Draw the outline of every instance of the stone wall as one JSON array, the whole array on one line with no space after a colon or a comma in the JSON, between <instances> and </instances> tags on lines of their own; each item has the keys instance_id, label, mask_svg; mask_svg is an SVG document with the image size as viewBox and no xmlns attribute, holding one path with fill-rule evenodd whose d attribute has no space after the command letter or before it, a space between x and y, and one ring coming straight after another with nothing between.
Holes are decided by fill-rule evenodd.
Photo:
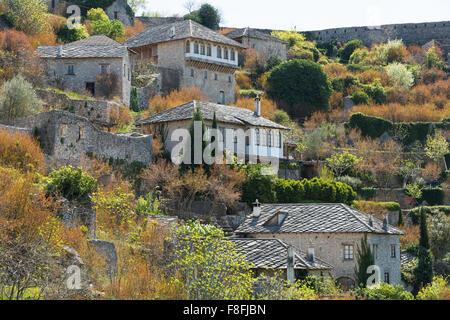
<instances>
[{"instance_id":1,"label":"stone wall","mask_svg":"<svg viewBox=\"0 0 450 320\"><path fill-rule=\"evenodd\" d=\"M116 0L112 5L105 9L105 12L111 20L117 20L118 20L122 22L124 26L127 26L134 25L134 14L131 15L129 14L133 12L128 12L127 10L128 4L126 0ZM117 14L117 19L116 18L116 12Z\"/></svg>"},{"instance_id":2,"label":"stone wall","mask_svg":"<svg viewBox=\"0 0 450 320\"><path fill-rule=\"evenodd\" d=\"M377 27L357 27L337 28L314 31L306 31L301 33L309 32L318 41L330 41L334 40L347 42L354 39L358 39L362 41L367 45L370 45L374 43L387 42L388 40L401 39L408 44L415 44L422 45L433 39L438 40L448 40L450 37L450 21L444 21L440 22L420 23L400 24L384 25Z\"/></svg>"},{"instance_id":3,"label":"stone wall","mask_svg":"<svg viewBox=\"0 0 450 320\"><path fill-rule=\"evenodd\" d=\"M272 56L276 56L280 57L282 61L287 60L287 45L277 41L266 40L247 37L242 37L242 44L249 48L254 48L258 53L259 57L265 61Z\"/></svg>"},{"instance_id":4,"label":"stone wall","mask_svg":"<svg viewBox=\"0 0 450 320\"><path fill-rule=\"evenodd\" d=\"M55 160L63 164L71 164L76 165L81 161L83 156L90 155L94 155L100 158L124 160L130 163L133 162L151 163L152 148L152 136L148 135L144 136L136 134L113 134L102 131L85 118L73 114L65 111L54 110L23 119L6 122L5 124L30 129L34 132L37 128L41 142L41 146L45 153Z\"/></svg>"},{"instance_id":5,"label":"stone wall","mask_svg":"<svg viewBox=\"0 0 450 320\"><path fill-rule=\"evenodd\" d=\"M114 102L97 100L73 99L64 94L46 90L36 90L37 95L43 100L47 107L56 108L67 111L86 118L92 122L104 126L108 126L112 124L111 119L111 114L118 114L120 105Z\"/></svg>"}]
</instances>

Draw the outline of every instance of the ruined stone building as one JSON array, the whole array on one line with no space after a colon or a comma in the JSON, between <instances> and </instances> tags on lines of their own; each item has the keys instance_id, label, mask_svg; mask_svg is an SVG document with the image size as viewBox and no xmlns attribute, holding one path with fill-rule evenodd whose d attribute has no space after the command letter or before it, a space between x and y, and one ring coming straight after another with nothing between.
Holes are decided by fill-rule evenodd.
<instances>
[{"instance_id":1,"label":"ruined stone building","mask_svg":"<svg viewBox=\"0 0 450 320\"><path fill-rule=\"evenodd\" d=\"M55 110L42 113L22 119L3 121L2 124L10 127L0 126L0 127L11 131L13 130L27 134L31 134L38 139L45 154L51 159L63 164L78 165L84 156L94 156L108 160L124 160L130 163L134 162L151 163L152 147L152 135L128 134L114 134L103 131L85 118L65 111Z\"/></svg>"},{"instance_id":2,"label":"ruined stone building","mask_svg":"<svg viewBox=\"0 0 450 320\"><path fill-rule=\"evenodd\" d=\"M255 101L255 111L242 108L199 101L192 101L162 112L140 121L136 122L136 127L140 128L142 133L164 133L165 148L169 153L180 143L179 139L174 137L176 129L184 129L188 130L193 118L194 110L198 107L201 111L204 120L208 130L212 129L212 122L215 114L221 136L219 138L227 150L236 154L242 155L245 153L246 160L251 156L262 158L283 158L284 138L283 132L288 131L289 129L276 123L262 117L260 111L260 101ZM246 136L242 136L245 132L250 133Z\"/></svg>"},{"instance_id":3,"label":"ruined stone building","mask_svg":"<svg viewBox=\"0 0 450 320\"><path fill-rule=\"evenodd\" d=\"M137 60L154 63L162 74L161 86L163 91L168 91L182 87L197 87L205 93L206 97L212 101L222 104L235 103L235 72L238 67L238 50L244 46L233 40L190 20L186 20L153 27L149 27L137 35L126 41L125 45L131 48L138 53Z\"/></svg>"},{"instance_id":4,"label":"ruined stone building","mask_svg":"<svg viewBox=\"0 0 450 320\"><path fill-rule=\"evenodd\" d=\"M131 7L128 5L127 0L115 0L110 6L105 9L105 12L111 20L118 20L123 23L124 26L127 26L134 25L134 13Z\"/></svg>"},{"instance_id":5,"label":"ruined stone building","mask_svg":"<svg viewBox=\"0 0 450 320\"><path fill-rule=\"evenodd\" d=\"M285 41L271 35L267 33L259 31L260 30L249 28L244 28L240 29L237 29L224 35L242 44L247 48L251 48L256 50L260 58L264 60L264 61L273 56L277 56L283 61L287 60L287 51L288 43Z\"/></svg>"},{"instance_id":6,"label":"ruined stone building","mask_svg":"<svg viewBox=\"0 0 450 320\"><path fill-rule=\"evenodd\" d=\"M105 94L104 90L113 90L113 95L118 96L125 105L129 106L130 100L131 80L132 64L134 52L125 46L103 35L91 36L91 37L65 45L51 46L39 46L36 52L44 62L48 77L48 81L51 86L58 87L77 92L89 92L94 96L102 96ZM117 85L116 88L102 85L98 80L102 77L111 77Z\"/></svg>"},{"instance_id":7,"label":"ruined stone building","mask_svg":"<svg viewBox=\"0 0 450 320\"><path fill-rule=\"evenodd\" d=\"M276 238L294 246L300 251L308 253L309 260L313 261L317 258L333 266L331 273L334 279L346 289L356 285L355 271L357 247L361 245L361 239L366 236L375 259L375 263L380 269L381 281L396 285L401 284L400 259L400 247L399 236L405 233L389 225L387 218L381 221L369 215L343 204L264 204L255 206L254 210L238 228L235 232L238 237L257 239Z\"/></svg>"}]
</instances>

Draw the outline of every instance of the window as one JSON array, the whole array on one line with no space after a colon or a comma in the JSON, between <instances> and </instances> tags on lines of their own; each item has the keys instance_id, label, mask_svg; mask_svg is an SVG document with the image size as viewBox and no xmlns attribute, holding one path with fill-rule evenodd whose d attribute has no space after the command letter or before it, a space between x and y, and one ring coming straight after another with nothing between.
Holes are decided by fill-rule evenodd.
<instances>
[{"instance_id":1,"label":"window","mask_svg":"<svg viewBox=\"0 0 450 320\"><path fill-rule=\"evenodd\" d=\"M124 63L124 77L126 77L127 73L126 63L125 65Z\"/></svg>"},{"instance_id":2,"label":"window","mask_svg":"<svg viewBox=\"0 0 450 320\"><path fill-rule=\"evenodd\" d=\"M199 46L198 42L195 42L194 45L194 54L198 54L199 52Z\"/></svg>"},{"instance_id":3,"label":"window","mask_svg":"<svg viewBox=\"0 0 450 320\"><path fill-rule=\"evenodd\" d=\"M84 137L84 127L79 127L79 139L83 139Z\"/></svg>"},{"instance_id":4,"label":"window","mask_svg":"<svg viewBox=\"0 0 450 320\"><path fill-rule=\"evenodd\" d=\"M194 69L190 69L190 76L193 77L194 77L195 73L194 74Z\"/></svg>"},{"instance_id":5,"label":"window","mask_svg":"<svg viewBox=\"0 0 450 320\"><path fill-rule=\"evenodd\" d=\"M228 82L231 83L232 83L232 79L230 75L228 78Z\"/></svg>"},{"instance_id":6,"label":"window","mask_svg":"<svg viewBox=\"0 0 450 320\"><path fill-rule=\"evenodd\" d=\"M391 245L391 258L396 258L396 245Z\"/></svg>"},{"instance_id":7,"label":"window","mask_svg":"<svg viewBox=\"0 0 450 320\"><path fill-rule=\"evenodd\" d=\"M186 50L185 48L186 53L190 53L190 42L189 39L186 43Z\"/></svg>"},{"instance_id":8,"label":"window","mask_svg":"<svg viewBox=\"0 0 450 320\"><path fill-rule=\"evenodd\" d=\"M256 129L256 145L259 146L260 144L260 130L258 129Z\"/></svg>"},{"instance_id":9,"label":"window","mask_svg":"<svg viewBox=\"0 0 450 320\"><path fill-rule=\"evenodd\" d=\"M67 125L65 124L61 124L61 137L65 137L67 133Z\"/></svg>"},{"instance_id":10,"label":"window","mask_svg":"<svg viewBox=\"0 0 450 320\"><path fill-rule=\"evenodd\" d=\"M107 65L101 65L101 74L109 73L108 72L109 66Z\"/></svg>"},{"instance_id":11,"label":"window","mask_svg":"<svg viewBox=\"0 0 450 320\"><path fill-rule=\"evenodd\" d=\"M228 60L229 58L229 52L227 48L225 48L224 51L224 59Z\"/></svg>"},{"instance_id":12,"label":"window","mask_svg":"<svg viewBox=\"0 0 450 320\"><path fill-rule=\"evenodd\" d=\"M375 259L379 258L378 257L378 244L373 244L372 247L372 252Z\"/></svg>"},{"instance_id":13,"label":"window","mask_svg":"<svg viewBox=\"0 0 450 320\"><path fill-rule=\"evenodd\" d=\"M344 260L352 260L354 259L353 254L353 245L344 245Z\"/></svg>"},{"instance_id":14,"label":"window","mask_svg":"<svg viewBox=\"0 0 450 320\"><path fill-rule=\"evenodd\" d=\"M119 19L119 13L120 12L116 11L114 13L114 19L117 20Z\"/></svg>"},{"instance_id":15,"label":"window","mask_svg":"<svg viewBox=\"0 0 450 320\"><path fill-rule=\"evenodd\" d=\"M208 45L207 48L207 56L212 56L212 50L211 45Z\"/></svg>"},{"instance_id":16,"label":"window","mask_svg":"<svg viewBox=\"0 0 450 320\"><path fill-rule=\"evenodd\" d=\"M201 55L205 55L206 54L205 51L205 45L203 44L202 43L200 47L201 51L200 50L201 54Z\"/></svg>"},{"instance_id":17,"label":"window","mask_svg":"<svg viewBox=\"0 0 450 320\"><path fill-rule=\"evenodd\" d=\"M267 133L268 147L272 147L272 131L270 130L268 130Z\"/></svg>"},{"instance_id":18,"label":"window","mask_svg":"<svg viewBox=\"0 0 450 320\"><path fill-rule=\"evenodd\" d=\"M218 74L215 74L214 79L215 80L217 81L218 79Z\"/></svg>"},{"instance_id":19,"label":"window","mask_svg":"<svg viewBox=\"0 0 450 320\"><path fill-rule=\"evenodd\" d=\"M67 66L68 68L67 74L70 75L75 75L74 70L74 65L69 65Z\"/></svg>"},{"instance_id":20,"label":"window","mask_svg":"<svg viewBox=\"0 0 450 320\"><path fill-rule=\"evenodd\" d=\"M233 48L231 51L231 60L234 61L236 60L235 54L235 50Z\"/></svg>"},{"instance_id":21,"label":"window","mask_svg":"<svg viewBox=\"0 0 450 320\"><path fill-rule=\"evenodd\" d=\"M385 272L384 275L384 282L388 284L390 284L390 281L389 272Z\"/></svg>"},{"instance_id":22,"label":"window","mask_svg":"<svg viewBox=\"0 0 450 320\"><path fill-rule=\"evenodd\" d=\"M222 58L222 49L219 45L219 47L217 47L217 58Z\"/></svg>"},{"instance_id":23,"label":"window","mask_svg":"<svg viewBox=\"0 0 450 320\"><path fill-rule=\"evenodd\" d=\"M206 71L204 71L204 78L205 80L208 79L208 72Z\"/></svg>"}]
</instances>

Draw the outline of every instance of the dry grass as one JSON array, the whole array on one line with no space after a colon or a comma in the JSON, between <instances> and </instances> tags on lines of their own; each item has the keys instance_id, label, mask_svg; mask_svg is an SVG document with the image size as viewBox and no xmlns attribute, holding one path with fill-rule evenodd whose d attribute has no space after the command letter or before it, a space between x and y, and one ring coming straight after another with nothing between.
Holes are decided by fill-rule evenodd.
<instances>
[{"instance_id":1,"label":"dry grass","mask_svg":"<svg viewBox=\"0 0 450 320\"><path fill-rule=\"evenodd\" d=\"M429 103L423 105L415 104L411 104L404 106L396 103L387 104L374 106L360 105L354 107L353 111L354 113L361 112L368 115L379 117L395 122L439 122L450 114L450 104L448 103L442 108L438 108L434 105Z\"/></svg>"},{"instance_id":2,"label":"dry grass","mask_svg":"<svg viewBox=\"0 0 450 320\"><path fill-rule=\"evenodd\" d=\"M195 87L185 87L181 89L173 91L169 94L165 96L156 96L151 99L149 103L149 107L144 117L153 115L188 102L193 101L191 100L207 101L204 93L199 89Z\"/></svg>"},{"instance_id":3,"label":"dry grass","mask_svg":"<svg viewBox=\"0 0 450 320\"><path fill-rule=\"evenodd\" d=\"M276 111L277 111L277 106L275 102L269 99L262 99L261 104L261 114L263 117L270 118L272 114ZM237 107L244 108L249 110L254 111L254 99L246 97L239 97L234 105Z\"/></svg>"},{"instance_id":4,"label":"dry grass","mask_svg":"<svg viewBox=\"0 0 450 320\"><path fill-rule=\"evenodd\" d=\"M397 227L406 233L405 234L405 235L400 236L400 243L402 248L404 248L408 246L409 245L416 245L419 241L420 233L420 229L418 225L414 225L410 223L406 223L402 226Z\"/></svg>"}]
</instances>

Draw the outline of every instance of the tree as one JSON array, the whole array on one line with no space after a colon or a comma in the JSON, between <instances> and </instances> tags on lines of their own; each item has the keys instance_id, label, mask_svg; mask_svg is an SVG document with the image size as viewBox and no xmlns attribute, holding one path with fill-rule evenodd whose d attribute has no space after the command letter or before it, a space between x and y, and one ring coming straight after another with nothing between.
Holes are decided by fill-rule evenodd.
<instances>
[{"instance_id":1,"label":"tree","mask_svg":"<svg viewBox=\"0 0 450 320\"><path fill-rule=\"evenodd\" d=\"M6 82L3 86L3 94L0 100L0 118L11 120L25 117L39 113L42 107L42 103L37 96L31 84L24 79L22 75L19 75Z\"/></svg>"},{"instance_id":2,"label":"tree","mask_svg":"<svg viewBox=\"0 0 450 320\"><path fill-rule=\"evenodd\" d=\"M185 295L186 299L205 300L244 299L250 299L252 290L253 281L249 263L245 259L235 248L234 244L226 238L222 230L211 225L203 225L198 222L188 222L174 229L172 238L174 246L172 267L175 275L178 272L181 276L181 281L175 280L180 284Z\"/></svg>"},{"instance_id":3,"label":"tree","mask_svg":"<svg viewBox=\"0 0 450 320\"><path fill-rule=\"evenodd\" d=\"M445 168L447 171L447 166L444 156L450 153L450 145L447 140L439 130L435 134L434 139L432 136L428 136L427 139L425 149L426 156L437 162L444 157L444 162Z\"/></svg>"},{"instance_id":4,"label":"tree","mask_svg":"<svg viewBox=\"0 0 450 320\"><path fill-rule=\"evenodd\" d=\"M290 115L296 118L307 115L314 111L321 110L327 110L329 105L328 101L331 95L332 89L331 83L323 70L322 66L311 61L298 59L282 63L271 71L267 78L268 94L283 106Z\"/></svg>"},{"instance_id":5,"label":"tree","mask_svg":"<svg viewBox=\"0 0 450 320\"><path fill-rule=\"evenodd\" d=\"M358 157L345 151L343 153L337 154L333 154L332 156L325 160L329 168L332 169L335 174L336 177L339 177L343 175L346 171L350 169L360 161L362 160L358 158Z\"/></svg>"},{"instance_id":6,"label":"tree","mask_svg":"<svg viewBox=\"0 0 450 320\"><path fill-rule=\"evenodd\" d=\"M292 31L275 31L270 35L277 37L282 40L288 42L288 55L289 59L304 59L313 61L317 61L321 55L320 51L316 47L314 42L308 41L304 35L294 30Z\"/></svg>"},{"instance_id":7,"label":"tree","mask_svg":"<svg viewBox=\"0 0 450 320\"><path fill-rule=\"evenodd\" d=\"M107 15L102 8L93 8L88 11L87 15L87 19L92 29L92 35L104 35L109 37L115 40L122 38L125 34L125 30L123 25L121 21L115 20L111 21Z\"/></svg>"},{"instance_id":8,"label":"tree","mask_svg":"<svg viewBox=\"0 0 450 320\"><path fill-rule=\"evenodd\" d=\"M44 186L45 190L54 195L60 195L70 200L85 200L91 192L93 192L96 185L96 179L83 172L80 168L76 169L71 166L63 167L59 170L55 170L50 173L48 182Z\"/></svg>"},{"instance_id":9,"label":"tree","mask_svg":"<svg viewBox=\"0 0 450 320\"><path fill-rule=\"evenodd\" d=\"M356 279L359 285L359 286L366 287L367 283L367 280L370 276L367 272L368 267L375 264L374 257L369 244L367 240L367 234L361 240L360 247L358 244L357 251L357 266L355 266L355 271Z\"/></svg>"},{"instance_id":10,"label":"tree","mask_svg":"<svg viewBox=\"0 0 450 320\"><path fill-rule=\"evenodd\" d=\"M434 275L433 268L433 257L431 251L419 245L416 248L416 255L418 258L418 263L416 267L413 272L415 279L413 285L413 291L416 295L421 288L432 282L433 276Z\"/></svg>"},{"instance_id":11,"label":"tree","mask_svg":"<svg viewBox=\"0 0 450 320\"><path fill-rule=\"evenodd\" d=\"M414 83L414 77L411 71L409 71L405 65L400 63L395 62L395 63L390 64L386 67L386 71L394 85L398 85L409 89Z\"/></svg>"},{"instance_id":12,"label":"tree","mask_svg":"<svg viewBox=\"0 0 450 320\"><path fill-rule=\"evenodd\" d=\"M23 31L30 35L35 35L40 33L46 30L49 26L46 19L48 8L45 0L4 0L10 11L6 13L12 21L13 25L19 30Z\"/></svg>"},{"instance_id":13,"label":"tree","mask_svg":"<svg viewBox=\"0 0 450 320\"><path fill-rule=\"evenodd\" d=\"M129 0L127 1L130 7L132 8L133 12L137 13L138 10L144 8L145 6L145 0Z\"/></svg>"},{"instance_id":14,"label":"tree","mask_svg":"<svg viewBox=\"0 0 450 320\"><path fill-rule=\"evenodd\" d=\"M427 221L427 215L425 211L421 208L420 213L420 240L419 245L426 249L430 249L430 245L428 232Z\"/></svg>"},{"instance_id":15,"label":"tree","mask_svg":"<svg viewBox=\"0 0 450 320\"><path fill-rule=\"evenodd\" d=\"M338 54L343 61L347 63L349 61L352 54L357 48L362 48L363 45L361 41L356 39L355 40L349 41L343 48L339 50Z\"/></svg>"},{"instance_id":16,"label":"tree","mask_svg":"<svg viewBox=\"0 0 450 320\"><path fill-rule=\"evenodd\" d=\"M369 105L370 103L370 99L368 95L364 92L360 91L355 91L352 97L352 99L356 106L357 105Z\"/></svg>"},{"instance_id":17,"label":"tree","mask_svg":"<svg viewBox=\"0 0 450 320\"><path fill-rule=\"evenodd\" d=\"M216 8L209 4L206 3L201 6L199 10L193 11L183 17L185 20L190 19L199 23L213 30L218 30L220 27L221 17L219 12ZM192 9L193 6L189 5L190 8Z\"/></svg>"},{"instance_id":18,"label":"tree","mask_svg":"<svg viewBox=\"0 0 450 320\"><path fill-rule=\"evenodd\" d=\"M438 211L433 214L430 220L429 229L430 240L431 246L431 250L433 254L436 259L440 259L444 258L446 254L450 251L450 218L443 212Z\"/></svg>"},{"instance_id":19,"label":"tree","mask_svg":"<svg viewBox=\"0 0 450 320\"><path fill-rule=\"evenodd\" d=\"M139 109L138 92L137 88L136 87L132 87L131 89L130 96L130 110L135 111L133 112L137 112L141 111Z\"/></svg>"},{"instance_id":20,"label":"tree","mask_svg":"<svg viewBox=\"0 0 450 320\"><path fill-rule=\"evenodd\" d=\"M437 47L433 46L426 52L426 59L425 64L426 68L430 69L433 68L443 69L445 67L445 63L442 62L442 60L436 52L436 48Z\"/></svg>"},{"instance_id":21,"label":"tree","mask_svg":"<svg viewBox=\"0 0 450 320\"><path fill-rule=\"evenodd\" d=\"M58 39L62 42L68 43L73 42L84 39L90 36L85 26L81 24L76 24L71 28L69 28L66 23L59 31L58 34Z\"/></svg>"}]
</instances>

